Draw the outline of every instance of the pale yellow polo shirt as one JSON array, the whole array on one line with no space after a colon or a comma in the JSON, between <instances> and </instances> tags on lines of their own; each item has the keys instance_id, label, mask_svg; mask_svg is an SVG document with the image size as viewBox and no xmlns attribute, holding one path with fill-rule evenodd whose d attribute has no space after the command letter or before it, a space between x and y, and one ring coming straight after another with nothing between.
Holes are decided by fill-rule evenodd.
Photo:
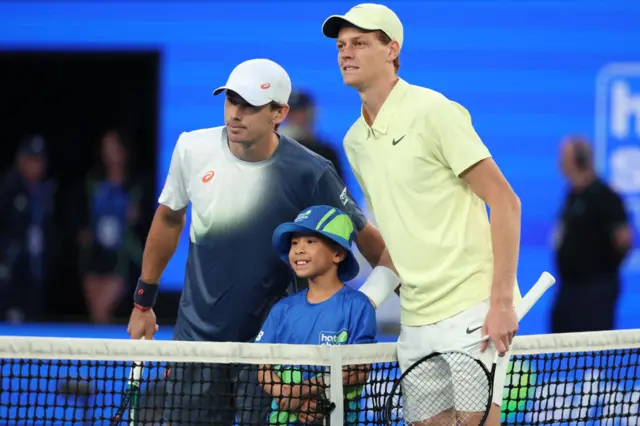
<instances>
[{"instance_id":1,"label":"pale yellow polo shirt","mask_svg":"<svg viewBox=\"0 0 640 426\"><path fill-rule=\"evenodd\" d=\"M417 326L439 322L489 298L492 284L493 262L490 227L486 205L465 183L460 174L471 166L491 155L473 128L470 115L465 108L432 90L412 85L400 79L385 102L371 129L361 116L351 127L344 139L345 152L356 177L362 188L368 205L382 234L401 281L401 320L404 325ZM521 298L516 282L514 288L514 304Z\"/></svg>"}]
</instances>

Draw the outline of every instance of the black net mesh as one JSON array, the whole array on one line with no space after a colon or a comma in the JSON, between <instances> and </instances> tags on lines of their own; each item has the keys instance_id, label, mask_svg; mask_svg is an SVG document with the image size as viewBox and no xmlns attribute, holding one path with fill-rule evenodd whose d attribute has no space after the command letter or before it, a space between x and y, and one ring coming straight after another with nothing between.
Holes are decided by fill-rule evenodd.
<instances>
[{"instance_id":1,"label":"black net mesh","mask_svg":"<svg viewBox=\"0 0 640 426\"><path fill-rule=\"evenodd\" d=\"M139 387L129 386L129 377L134 364L130 362L47 360L29 359L2 359L2 387L0 397L0 424L49 425L108 425L112 424L143 425L238 425L291 424L302 418L305 422L323 421L331 411L332 407L327 396L328 383L323 382L329 367L307 366L272 366L252 364L169 363L149 362L137 364L142 366ZM303 383L313 378L317 379L312 386ZM128 400L129 405L123 405L123 400Z\"/></svg>"},{"instance_id":2,"label":"black net mesh","mask_svg":"<svg viewBox=\"0 0 640 426\"><path fill-rule=\"evenodd\" d=\"M640 425L640 349L594 350L581 352L528 355L519 355L511 357L505 388L502 415L505 424L514 425L568 424L575 425Z\"/></svg>"},{"instance_id":3,"label":"black net mesh","mask_svg":"<svg viewBox=\"0 0 640 426\"><path fill-rule=\"evenodd\" d=\"M264 363L145 362L140 379L140 395L127 393L132 362L100 360L66 360L62 354L59 359L40 359L36 356L3 358L1 362L0 424L5 425L199 425L335 424L336 407L343 408L342 425L384 425L384 407L394 382L401 375L396 362L372 362L340 367L343 402L333 401L330 383L330 367L313 365L271 365L266 357ZM517 355L512 357L505 386L502 419L503 425L561 424L584 425L640 425L640 349L593 350L581 352ZM126 395L132 396L118 421L113 421ZM399 413L391 424L406 424ZM372 345L367 345L372 354L376 353ZM329 358L317 363L328 365ZM286 353L286 348L279 348L279 353Z\"/></svg>"}]
</instances>

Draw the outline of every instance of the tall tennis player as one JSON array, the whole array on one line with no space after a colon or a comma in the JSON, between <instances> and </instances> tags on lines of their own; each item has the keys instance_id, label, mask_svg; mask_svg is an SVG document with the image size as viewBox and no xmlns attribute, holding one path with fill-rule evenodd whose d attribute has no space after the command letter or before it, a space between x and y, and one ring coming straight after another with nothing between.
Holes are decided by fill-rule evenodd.
<instances>
[{"instance_id":1,"label":"tall tennis player","mask_svg":"<svg viewBox=\"0 0 640 426\"><path fill-rule=\"evenodd\" d=\"M342 209L354 223L357 244L365 258L376 265L385 246L379 231L369 223L350 195L331 163L291 139L278 134L277 129L286 116L291 88L290 77L281 66L267 59L254 59L239 64L231 73L225 85L215 90L214 94L225 94L224 117L226 125L182 133L177 142L166 180L145 246L141 276L136 291L128 330L132 338L152 338L157 326L153 307L158 291L160 278L178 243L184 225L187 206L191 203L192 211L189 250L181 299L173 339L183 341L249 342L254 340L271 307L289 291L294 291L295 275L271 247L272 233L281 223L293 220L303 209L313 205L328 205ZM240 424L261 424L270 409L271 399L241 371L222 365L187 364L168 369L165 423L173 425L205 424L232 425L238 412Z\"/></svg>"},{"instance_id":2,"label":"tall tennis player","mask_svg":"<svg viewBox=\"0 0 640 426\"><path fill-rule=\"evenodd\" d=\"M436 91L411 84L398 77L400 52L403 44L403 26L396 14L383 4L359 4L343 15L331 15L324 23L322 29L325 36L336 40L338 65L345 84L358 92L362 102L361 113L344 138L344 148L351 167L361 186L387 246L381 265L375 268L361 289L378 306L401 283L401 333L398 343L398 356L403 372L416 361L432 352L462 346L488 335L493 345L483 344L475 353L487 366L492 365L494 350L503 355L497 368L491 413L487 424L499 425L501 401L510 345L518 327L514 306L521 298L516 279L520 232L520 201L499 169L487 148L474 129L469 112L462 106ZM424 408L413 422L436 425L453 414L430 412L427 404L412 400L410 388L405 394L405 405ZM425 387L416 394L428 397L428 392L438 393L442 390L433 384L406 384ZM489 222L486 206L492 211Z\"/></svg>"}]
</instances>

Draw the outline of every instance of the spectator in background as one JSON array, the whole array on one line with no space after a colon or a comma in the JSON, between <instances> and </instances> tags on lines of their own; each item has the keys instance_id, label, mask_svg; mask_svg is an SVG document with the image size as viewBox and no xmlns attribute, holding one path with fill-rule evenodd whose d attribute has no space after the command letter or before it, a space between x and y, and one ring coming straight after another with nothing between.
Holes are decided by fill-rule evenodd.
<instances>
[{"instance_id":1,"label":"spectator in background","mask_svg":"<svg viewBox=\"0 0 640 426\"><path fill-rule=\"evenodd\" d=\"M619 268L632 247L632 233L622 200L596 173L593 165L591 148L583 137L570 136L564 140L561 150L561 169L569 182L570 188L561 211L559 225L554 241L559 281L559 290L552 311L552 333L592 331L614 329L615 310L620 288Z\"/></svg>"},{"instance_id":2,"label":"spectator in background","mask_svg":"<svg viewBox=\"0 0 640 426\"><path fill-rule=\"evenodd\" d=\"M54 183L46 178L47 169L46 142L40 134L27 137L20 143L15 164L0 180L0 265L0 299L4 320L12 322L46 320L47 278L53 276L54 257L57 251L52 247L55 242L54 229Z\"/></svg>"},{"instance_id":3,"label":"spectator in background","mask_svg":"<svg viewBox=\"0 0 640 426\"><path fill-rule=\"evenodd\" d=\"M132 262L140 266L142 248L135 231L139 218L142 187L131 174L130 152L121 133L115 130L109 130L103 136L100 143L100 158L99 165L91 171L85 183L83 194L84 206L79 237L80 243L80 264L84 293L92 322L97 323L111 323L113 315L127 289L126 284Z\"/></svg>"},{"instance_id":4,"label":"spectator in background","mask_svg":"<svg viewBox=\"0 0 640 426\"><path fill-rule=\"evenodd\" d=\"M291 93L289 102L290 110L286 120L281 129L281 133L297 141L312 151L323 157L331 162L341 178L345 179L340 163L339 155L329 142L322 140L315 131L315 119L316 111L315 104L310 94L302 91L295 91Z\"/></svg>"}]
</instances>

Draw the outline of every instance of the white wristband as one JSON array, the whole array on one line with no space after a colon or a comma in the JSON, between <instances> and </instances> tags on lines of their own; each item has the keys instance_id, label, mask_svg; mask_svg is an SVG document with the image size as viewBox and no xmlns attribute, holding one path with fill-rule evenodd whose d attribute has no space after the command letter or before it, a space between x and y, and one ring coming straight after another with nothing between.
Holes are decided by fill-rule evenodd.
<instances>
[{"instance_id":1,"label":"white wristband","mask_svg":"<svg viewBox=\"0 0 640 426\"><path fill-rule=\"evenodd\" d=\"M376 266L371 273L363 285L358 289L363 293L371 300L376 308L380 306L396 289L400 281L397 275L389 268L382 266Z\"/></svg>"}]
</instances>

